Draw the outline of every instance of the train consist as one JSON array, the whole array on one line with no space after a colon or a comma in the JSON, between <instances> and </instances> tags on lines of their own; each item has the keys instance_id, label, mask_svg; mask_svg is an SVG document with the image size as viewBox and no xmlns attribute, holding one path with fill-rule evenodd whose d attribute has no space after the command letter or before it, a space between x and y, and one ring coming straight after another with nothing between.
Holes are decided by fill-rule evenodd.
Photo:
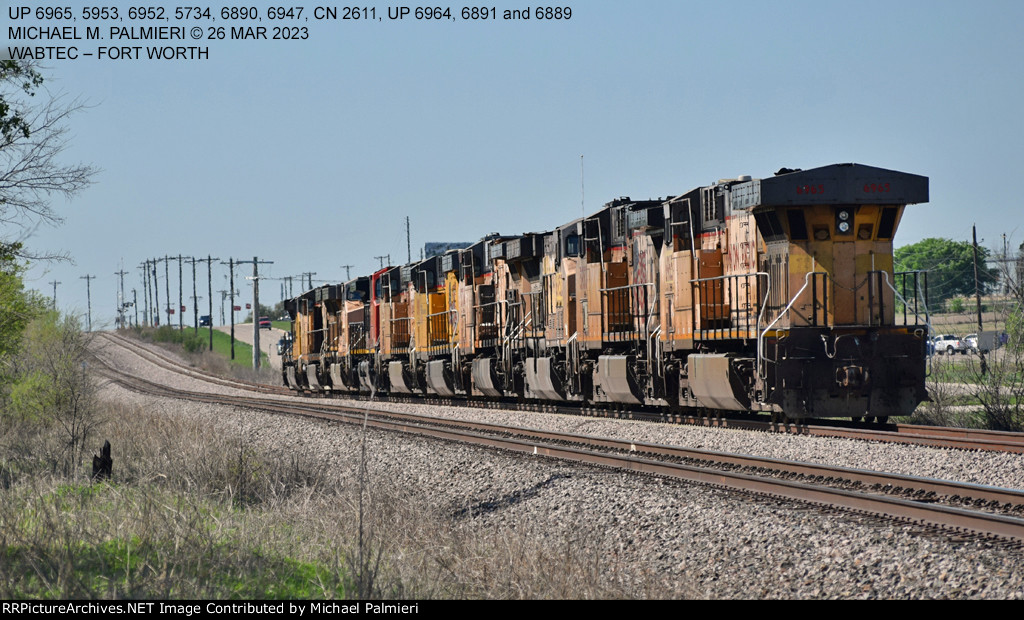
<instances>
[{"instance_id":1,"label":"train consist","mask_svg":"<svg viewBox=\"0 0 1024 620\"><path fill-rule=\"evenodd\" d=\"M831 417L876 418L909 414L925 397L926 325L914 312L926 287L920 274L893 274L893 238L907 204L928 202L928 177L856 164L836 164L809 170L781 170L772 177L728 179L662 200L614 199L593 214L547 232L487 236L472 245L406 265L388 267L345 283L314 288L285 303L294 325L291 350L284 353L283 376L294 390L438 395L447 398L514 399L614 406L657 406L669 411L758 411L792 419Z\"/></svg>"}]
</instances>

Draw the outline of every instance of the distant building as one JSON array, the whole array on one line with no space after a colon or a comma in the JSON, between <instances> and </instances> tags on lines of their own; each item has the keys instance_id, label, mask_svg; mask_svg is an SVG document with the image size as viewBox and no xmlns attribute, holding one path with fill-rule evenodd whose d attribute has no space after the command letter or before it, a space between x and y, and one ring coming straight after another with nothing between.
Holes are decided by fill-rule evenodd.
<instances>
[{"instance_id":1,"label":"distant building","mask_svg":"<svg viewBox=\"0 0 1024 620\"><path fill-rule=\"evenodd\" d=\"M427 242L424 246L424 258L429 258L435 256L443 255L446 251L456 249L463 249L471 246L473 242Z\"/></svg>"}]
</instances>

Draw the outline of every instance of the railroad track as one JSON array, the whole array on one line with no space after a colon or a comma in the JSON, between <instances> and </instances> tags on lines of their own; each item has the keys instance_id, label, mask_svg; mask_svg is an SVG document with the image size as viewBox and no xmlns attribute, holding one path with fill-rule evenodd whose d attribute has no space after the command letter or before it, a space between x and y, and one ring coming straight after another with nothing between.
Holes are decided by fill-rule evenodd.
<instances>
[{"instance_id":1,"label":"railroad track","mask_svg":"<svg viewBox=\"0 0 1024 620\"><path fill-rule=\"evenodd\" d=\"M164 369L214 384L249 391L272 394L287 394L291 392L286 386L274 386L236 379L231 379L217 376L184 364L170 357L143 346L132 338L121 335L115 332L96 332L98 336L108 343L126 349L139 357Z\"/></svg>"},{"instance_id":2,"label":"railroad track","mask_svg":"<svg viewBox=\"0 0 1024 620\"><path fill-rule=\"evenodd\" d=\"M829 509L841 509L885 518L907 521L951 531L989 536L1019 544L1024 542L1024 491L861 470L571 434L368 409L367 404L349 405L333 402L312 403L256 396L229 396L169 388L119 371L100 360L101 373L124 387L150 395L241 407L282 415L302 416L357 424L416 436L454 441L693 482L775 498L811 503Z\"/></svg>"},{"instance_id":3,"label":"railroad track","mask_svg":"<svg viewBox=\"0 0 1024 620\"><path fill-rule=\"evenodd\" d=\"M676 414L666 418L663 413L654 414L633 410L613 410L591 407L540 405L503 400L459 400L423 397L376 396L379 401L480 407L498 409L530 410L595 417L666 422L703 426L825 437L832 437L956 449L991 451L1024 454L1024 433L901 424L869 425L836 420L819 420L812 424L769 422L748 414L710 417ZM284 386L273 386L215 376L183 364L140 345L132 339L115 333L100 332L108 341L126 348L143 358L169 370L228 387L271 394L301 395ZM359 401L369 397L340 393L329 395ZM323 397L324 394L304 394L311 397Z\"/></svg>"}]
</instances>

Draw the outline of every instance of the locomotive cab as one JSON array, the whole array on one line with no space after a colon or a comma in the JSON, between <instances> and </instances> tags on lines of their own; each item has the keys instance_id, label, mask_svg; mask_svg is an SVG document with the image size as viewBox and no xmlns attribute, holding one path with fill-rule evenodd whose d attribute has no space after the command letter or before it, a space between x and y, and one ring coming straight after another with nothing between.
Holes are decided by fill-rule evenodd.
<instances>
[{"instance_id":1,"label":"locomotive cab","mask_svg":"<svg viewBox=\"0 0 1024 620\"><path fill-rule=\"evenodd\" d=\"M896 310L900 287L893 270L893 237L906 204L928 202L928 181L926 177L855 164L839 164L806 171L782 171L774 177L733 187L733 203L737 210L753 212L766 248L758 265L768 276L770 293L765 303L764 324L759 339L759 377L768 401L779 406L790 417L883 417L908 414L927 396L924 389L923 324L896 324Z\"/></svg>"}]
</instances>

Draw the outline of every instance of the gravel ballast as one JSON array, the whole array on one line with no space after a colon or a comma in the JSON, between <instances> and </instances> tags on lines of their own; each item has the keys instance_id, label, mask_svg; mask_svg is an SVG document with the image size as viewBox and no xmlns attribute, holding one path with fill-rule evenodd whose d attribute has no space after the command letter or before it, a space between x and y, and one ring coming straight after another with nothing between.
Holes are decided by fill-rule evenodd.
<instances>
[{"instance_id":1,"label":"gravel ballast","mask_svg":"<svg viewBox=\"0 0 1024 620\"><path fill-rule=\"evenodd\" d=\"M935 533L916 526L702 486L413 437L369 429L366 435L369 479L406 489L410 499L470 526L530 532L556 544L579 543L600 549L601 569L629 579L653 579L674 596L717 598L1024 598L1024 552L1010 545ZM925 476L1015 488L1024 488L1024 459L1020 455L959 451L826 438L773 435L748 431L669 426L658 424L452 407L442 413L447 416L676 445ZM297 452L339 472L350 467L362 430L350 425L317 422L238 409L141 396L106 382L102 390L107 399L138 404L167 415L200 417L272 450ZM100 355L127 373L192 391L230 390L158 368L116 345L105 344ZM373 408L427 413L424 406L371 403ZM442 415L432 406L430 415Z\"/></svg>"}]
</instances>

